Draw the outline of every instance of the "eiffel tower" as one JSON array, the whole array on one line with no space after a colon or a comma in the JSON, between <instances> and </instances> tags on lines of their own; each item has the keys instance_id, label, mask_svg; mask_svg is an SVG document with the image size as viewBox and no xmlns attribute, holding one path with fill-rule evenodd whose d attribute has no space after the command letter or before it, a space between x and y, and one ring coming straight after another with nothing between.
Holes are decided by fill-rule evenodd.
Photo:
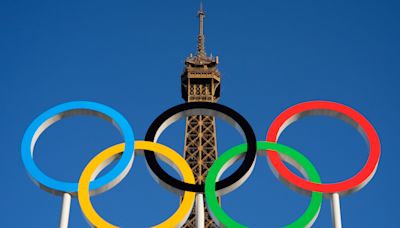
<instances>
[{"instance_id":1,"label":"eiffel tower","mask_svg":"<svg viewBox=\"0 0 400 228\"><path fill-rule=\"evenodd\" d=\"M203 30L203 25L205 14L202 3L198 12L199 22L199 31L197 45L197 53L186 58L185 63L184 71L181 77L181 84L182 98L187 102L217 102L220 96L220 73L217 68L218 62L218 57L208 56L205 51L205 38ZM200 115L186 117L186 126L184 150L184 156L191 168L195 176L196 182L199 184L204 183L207 173L217 156L216 132L214 116ZM204 223L205 227L218 227L214 222L204 204L204 200L201 202L204 208ZM195 209L197 205L195 205L186 224L182 227L189 228L196 228L196 216Z\"/></svg>"}]
</instances>

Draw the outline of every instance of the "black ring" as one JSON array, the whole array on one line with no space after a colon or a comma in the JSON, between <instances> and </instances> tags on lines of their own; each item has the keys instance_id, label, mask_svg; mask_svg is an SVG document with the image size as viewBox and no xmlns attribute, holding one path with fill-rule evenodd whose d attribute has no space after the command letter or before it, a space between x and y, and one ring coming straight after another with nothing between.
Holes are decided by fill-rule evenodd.
<instances>
[{"instance_id":1,"label":"black ring","mask_svg":"<svg viewBox=\"0 0 400 228\"><path fill-rule=\"evenodd\" d=\"M233 126L242 130L246 139L248 147L242 163L238 169L225 179L221 180L216 183L216 191L230 187L243 178L252 168L256 158L256 138L252 128L245 118L232 109L218 103L200 102L191 102L189 103L184 103L173 107L167 110L155 119L148 129L145 137L145 141L157 141L158 137L162 132L166 128L175 121L185 116L198 115L208 115L221 117L229 122L233 122ZM155 176L164 183L176 189L193 192L204 192L205 186L204 184L189 184L175 178L170 175L162 169L157 160L154 152L150 151L145 151L145 156L148 166ZM162 128L161 132L159 130Z\"/></svg>"}]
</instances>

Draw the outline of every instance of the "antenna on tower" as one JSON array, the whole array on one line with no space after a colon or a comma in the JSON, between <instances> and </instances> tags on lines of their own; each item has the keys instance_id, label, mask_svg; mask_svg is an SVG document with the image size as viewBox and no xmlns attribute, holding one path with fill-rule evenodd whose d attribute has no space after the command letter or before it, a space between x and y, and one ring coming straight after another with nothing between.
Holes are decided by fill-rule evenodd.
<instances>
[{"instance_id":1,"label":"antenna on tower","mask_svg":"<svg viewBox=\"0 0 400 228\"><path fill-rule=\"evenodd\" d=\"M203 1L201 0L200 3L200 7L198 12L199 20L199 25L198 44L197 52L198 51L197 55L200 57L204 57L206 56L205 49L205 45L204 28L203 22L204 22L205 13L203 5Z\"/></svg>"},{"instance_id":2,"label":"antenna on tower","mask_svg":"<svg viewBox=\"0 0 400 228\"><path fill-rule=\"evenodd\" d=\"M204 13L203 2L203 0L200 1L199 14L200 12Z\"/></svg>"}]
</instances>

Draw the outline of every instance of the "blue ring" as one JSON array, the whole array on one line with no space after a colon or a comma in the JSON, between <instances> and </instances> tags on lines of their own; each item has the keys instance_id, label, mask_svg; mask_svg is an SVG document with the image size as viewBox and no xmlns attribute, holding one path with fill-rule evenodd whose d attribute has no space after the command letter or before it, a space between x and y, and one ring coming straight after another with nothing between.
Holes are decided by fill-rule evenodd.
<instances>
[{"instance_id":1,"label":"blue ring","mask_svg":"<svg viewBox=\"0 0 400 228\"><path fill-rule=\"evenodd\" d=\"M131 127L127 120L117 111L107 106L98 103L86 101L72 101L74 102L69 102L58 105L46 111L36 118L30 125L26 131L23 138L21 148L21 154L24 166L36 184L42 185L52 192L76 193L78 190L78 183L58 181L48 176L40 170L33 160L33 152L31 149L32 140L37 130L48 120L57 115L70 111L81 109L94 111L104 115L112 119L110 122L118 126L124 138L125 144L125 148L123 153L117 164L106 174L91 182L90 186L90 190L95 190L105 186L119 176L127 167L134 157L134 135Z\"/></svg>"}]
</instances>

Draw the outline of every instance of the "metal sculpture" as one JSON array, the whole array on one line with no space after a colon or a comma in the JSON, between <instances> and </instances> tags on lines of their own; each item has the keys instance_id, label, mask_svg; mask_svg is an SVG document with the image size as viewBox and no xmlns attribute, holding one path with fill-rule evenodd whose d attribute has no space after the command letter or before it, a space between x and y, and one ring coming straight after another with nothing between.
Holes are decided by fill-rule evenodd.
<instances>
[{"instance_id":1,"label":"metal sculpture","mask_svg":"<svg viewBox=\"0 0 400 228\"><path fill-rule=\"evenodd\" d=\"M131 169L135 153L144 154L153 178L168 189L182 196L182 201L180 207L170 218L155 227L181 227L188 219L193 206L196 201L196 227L205 227L203 202L204 195L211 215L219 225L230 227L245 227L226 214L221 207L217 197L229 193L244 183L251 173L255 164L258 150L268 151L257 155L266 154L271 168L279 179L301 193L305 193L311 196L310 204L305 213L286 227L311 227L318 215L323 195L332 198L332 206L333 226L337 228L341 227L339 196L347 195L355 192L366 186L375 173L380 159L380 143L378 135L369 121L354 109L338 103L326 101L313 101L301 103L287 109L276 118L269 128L266 141L257 142L253 130L245 119L237 112L220 104L205 102L198 102L186 103L170 108L154 120L146 134L145 141L135 141L133 132L129 124L123 116L111 108L94 102L80 101L65 103L50 109L35 119L26 131L22 141L21 154L25 167L35 183L44 190L54 194L63 196L63 206L60 227L67 227L70 201L72 196L77 196L83 213L91 225L98 227L118 227L103 219L94 209L90 201L90 197L109 190L119 183ZM363 134L370 149L368 161L359 173L347 180L337 183L321 184L318 173L312 164L299 152L289 147L277 143L280 133L291 123L301 118L310 115L326 115L335 117L345 121L354 127ZM90 161L84 170L78 183L61 182L46 175L38 168L33 160L33 152L34 146L41 133L52 124L62 119L74 115L91 115L105 119L116 125L121 131L124 137L125 143L115 145L102 152ZM171 149L156 142L161 133L171 124L179 119L191 115L208 115L222 118L242 132L247 143L230 149L214 162L209 171L204 184L196 183L194 174L188 163L177 153ZM163 171L156 159L156 155L179 171L183 178L183 181L174 178ZM241 158L243 161L239 168L225 179L219 180L221 173ZM291 163L309 179L306 180L292 173L281 160ZM115 159L119 159L115 167L102 177L96 179L97 174Z\"/></svg>"}]
</instances>

